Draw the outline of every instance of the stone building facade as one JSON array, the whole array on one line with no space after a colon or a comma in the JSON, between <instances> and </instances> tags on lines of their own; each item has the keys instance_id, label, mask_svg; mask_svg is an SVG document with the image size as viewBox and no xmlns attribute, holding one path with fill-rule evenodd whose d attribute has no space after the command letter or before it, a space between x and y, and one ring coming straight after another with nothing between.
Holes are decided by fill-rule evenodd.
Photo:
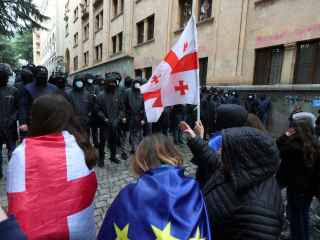
<instances>
[{"instance_id":1,"label":"stone building facade","mask_svg":"<svg viewBox=\"0 0 320 240\"><path fill-rule=\"evenodd\" d=\"M58 0L53 1L51 0L42 0L39 7L42 13L51 19L41 24L47 29L45 30L38 30L34 31L33 36L34 54L34 63L37 65L42 65L47 67L50 75L55 72L64 72L64 43L65 37L63 25L63 17L64 1Z\"/></svg>"},{"instance_id":2,"label":"stone building facade","mask_svg":"<svg viewBox=\"0 0 320 240\"><path fill-rule=\"evenodd\" d=\"M231 1L221 0L112 0L68 0L65 5L65 26L66 30L65 47L65 58L66 68L71 75L90 72L97 74L102 74L107 71L119 71L124 76L131 76L140 75L147 78L151 75L153 69L164 57L181 34L185 24L193 12L198 22L200 67L202 84L227 83L233 83L240 84L242 79L242 58L245 41L245 34L246 16L249 3L245 4L243 0L235 0Z\"/></svg>"},{"instance_id":3,"label":"stone building facade","mask_svg":"<svg viewBox=\"0 0 320 240\"><path fill-rule=\"evenodd\" d=\"M52 2L59 2L56 17L60 16L61 21L56 21L56 28L63 32L62 43L65 68L71 75L90 72L96 74L103 74L108 71L119 71L124 77L128 75L132 76L139 75L148 78L154 68L163 58L180 35L186 22L193 12L198 22L200 70L202 84L210 85L231 86L241 86L247 89L255 85L263 85L266 89L280 88L293 89L295 83L304 84L315 84L320 83L319 59L320 19L318 12L320 8L320 1L316 0L210 0L60 0ZM41 54L43 60L45 54Z\"/></svg>"}]
</instances>

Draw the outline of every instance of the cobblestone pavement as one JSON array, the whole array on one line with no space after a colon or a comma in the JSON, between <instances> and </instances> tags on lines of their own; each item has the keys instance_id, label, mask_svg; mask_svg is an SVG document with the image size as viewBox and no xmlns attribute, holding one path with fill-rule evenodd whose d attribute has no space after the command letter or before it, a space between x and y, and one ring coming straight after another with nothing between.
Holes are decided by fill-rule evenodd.
<instances>
[{"instance_id":1,"label":"cobblestone pavement","mask_svg":"<svg viewBox=\"0 0 320 240\"><path fill-rule=\"evenodd\" d=\"M121 189L129 183L134 182L136 179L133 174L131 170L130 163L130 159L125 161L121 160L121 164L117 165L112 163L110 163L108 153L107 154L105 164L105 168L101 169L97 167L96 172L98 179L98 190L96 195L95 204L95 217L96 221L97 229L100 229L106 210L109 208L112 202L118 194ZM186 175L194 175L195 171L195 166L190 162L191 154L186 146L179 146L179 148L183 154L185 162L185 171ZM7 200L5 188L5 178L0 181L0 197L1 205L5 208L7 208ZM5 157L5 163L7 160Z\"/></svg>"}]
</instances>

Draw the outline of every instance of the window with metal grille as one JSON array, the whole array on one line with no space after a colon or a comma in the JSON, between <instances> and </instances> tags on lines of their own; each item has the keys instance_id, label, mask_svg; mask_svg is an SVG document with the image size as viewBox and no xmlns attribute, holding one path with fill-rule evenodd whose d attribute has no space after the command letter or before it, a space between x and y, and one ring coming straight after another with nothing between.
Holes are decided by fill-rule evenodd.
<instances>
[{"instance_id":1,"label":"window with metal grille","mask_svg":"<svg viewBox=\"0 0 320 240\"><path fill-rule=\"evenodd\" d=\"M208 57L204 57L206 58L200 58L199 61L199 68L200 82L201 86L206 86L207 78L208 59Z\"/></svg>"},{"instance_id":2,"label":"window with metal grille","mask_svg":"<svg viewBox=\"0 0 320 240\"><path fill-rule=\"evenodd\" d=\"M103 27L103 11L101 11L97 16L96 14L95 21L95 30L96 32L100 31Z\"/></svg>"},{"instance_id":3,"label":"window with metal grille","mask_svg":"<svg viewBox=\"0 0 320 240\"><path fill-rule=\"evenodd\" d=\"M124 0L120 0L120 14L123 13L124 9Z\"/></svg>"},{"instance_id":4,"label":"window with metal grille","mask_svg":"<svg viewBox=\"0 0 320 240\"><path fill-rule=\"evenodd\" d=\"M117 51L117 36L113 36L112 39L112 45L113 53L114 55Z\"/></svg>"},{"instance_id":5,"label":"window with metal grille","mask_svg":"<svg viewBox=\"0 0 320 240\"><path fill-rule=\"evenodd\" d=\"M77 6L74 11L74 22L77 21L79 14L79 9Z\"/></svg>"},{"instance_id":6,"label":"window with metal grille","mask_svg":"<svg viewBox=\"0 0 320 240\"><path fill-rule=\"evenodd\" d=\"M116 17L118 14L118 0L113 0L113 17Z\"/></svg>"},{"instance_id":7,"label":"window with metal grille","mask_svg":"<svg viewBox=\"0 0 320 240\"><path fill-rule=\"evenodd\" d=\"M75 56L74 59L74 71L78 70L78 56Z\"/></svg>"},{"instance_id":8,"label":"window with metal grille","mask_svg":"<svg viewBox=\"0 0 320 240\"><path fill-rule=\"evenodd\" d=\"M154 37L154 26L155 16L153 15L147 18L148 31L147 40L152 40Z\"/></svg>"},{"instance_id":9,"label":"window with metal grille","mask_svg":"<svg viewBox=\"0 0 320 240\"><path fill-rule=\"evenodd\" d=\"M320 40L316 40L314 41L304 42L298 44L297 52L295 69L294 82L296 84L320 84Z\"/></svg>"},{"instance_id":10,"label":"window with metal grille","mask_svg":"<svg viewBox=\"0 0 320 240\"><path fill-rule=\"evenodd\" d=\"M85 41L89 39L89 23L85 25L84 28L84 33L83 40Z\"/></svg>"},{"instance_id":11,"label":"window with metal grille","mask_svg":"<svg viewBox=\"0 0 320 240\"><path fill-rule=\"evenodd\" d=\"M84 53L84 66L88 66L89 64L89 51L88 51Z\"/></svg>"},{"instance_id":12,"label":"window with metal grille","mask_svg":"<svg viewBox=\"0 0 320 240\"><path fill-rule=\"evenodd\" d=\"M102 60L102 44L100 44L95 47L96 57L96 62L98 62Z\"/></svg>"},{"instance_id":13,"label":"window with metal grille","mask_svg":"<svg viewBox=\"0 0 320 240\"><path fill-rule=\"evenodd\" d=\"M119 49L117 50L120 52L122 52L123 46L123 33L122 32L118 34Z\"/></svg>"},{"instance_id":14,"label":"window with metal grille","mask_svg":"<svg viewBox=\"0 0 320 240\"><path fill-rule=\"evenodd\" d=\"M281 79L282 68L283 62L284 50L283 46L277 46L277 47L258 49L256 51L255 69L254 84L257 85L265 85L276 84L280 83Z\"/></svg>"},{"instance_id":15,"label":"window with metal grille","mask_svg":"<svg viewBox=\"0 0 320 240\"><path fill-rule=\"evenodd\" d=\"M137 44L140 44L144 42L144 21L140 21L142 22L137 23Z\"/></svg>"},{"instance_id":16,"label":"window with metal grille","mask_svg":"<svg viewBox=\"0 0 320 240\"><path fill-rule=\"evenodd\" d=\"M192 7L193 1L191 0L179 0L180 16L180 27L184 27L186 25L192 14Z\"/></svg>"},{"instance_id":17,"label":"window with metal grille","mask_svg":"<svg viewBox=\"0 0 320 240\"><path fill-rule=\"evenodd\" d=\"M75 33L74 36L74 47L77 47L78 45L78 33Z\"/></svg>"}]
</instances>

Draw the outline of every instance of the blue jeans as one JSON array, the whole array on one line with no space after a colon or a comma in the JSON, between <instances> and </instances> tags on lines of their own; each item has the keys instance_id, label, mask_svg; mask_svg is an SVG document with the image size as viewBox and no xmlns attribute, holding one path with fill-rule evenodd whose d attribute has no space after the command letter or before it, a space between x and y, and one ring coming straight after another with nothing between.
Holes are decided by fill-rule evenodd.
<instances>
[{"instance_id":1,"label":"blue jeans","mask_svg":"<svg viewBox=\"0 0 320 240\"><path fill-rule=\"evenodd\" d=\"M309 240L310 234L310 224L309 226L310 218L309 214L310 210L310 206L312 201L312 197L306 195L306 194L294 192L289 189L287 190L288 210L288 216L290 223L291 240Z\"/></svg>"}]
</instances>

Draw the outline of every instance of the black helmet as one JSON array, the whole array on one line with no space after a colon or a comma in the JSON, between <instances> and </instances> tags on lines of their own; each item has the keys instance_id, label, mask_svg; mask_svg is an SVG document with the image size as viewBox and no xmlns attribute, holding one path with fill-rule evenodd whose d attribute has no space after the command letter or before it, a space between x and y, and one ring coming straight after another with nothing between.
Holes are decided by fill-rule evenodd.
<instances>
[{"instance_id":1,"label":"black helmet","mask_svg":"<svg viewBox=\"0 0 320 240\"><path fill-rule=\"evenodd\" d=\"M21 78L21 80L23 83L25 85L32 82L33 80L33 73L29 70L27 68L23 68L25 69L22 69L20 74Z\"/></svg>"},{"instance_id":2,"label":"black helmet","mask_svg":"<svg viewBox=\"0 0 320 240\"><path fill-rule=\"evenodd\" d=\"M116 83L118 86L121 80L121 74L117 72L109 72L105 74L105 78L106 82L110 82L111 81L116 82Z\"/></svg>"},{"instance_id":3,"label":"black helmet","mask_svg":"<svg viewBox=\"0 0 320 240\"><path fill-rule=\"evenodd\" d=\"M4 63L0 63L0 72L6 76L7 78L12 75L12 71L10 65Z\"/></svg>"},{"instance_id":4,"label":"black helmet","mask_svg":"<svg viewBox=\"0 0 320 240\"><path fill-rule=\"evenodd\" d=\"M42 66L39 66L35 67L34 73L36 78L38 77L42 77L46 76L47 79L48 77L48 71L46 67Z\"/></svg>"},{"instance_id":5,"label":"black helmet","mask_svg":"<svg viewBox=\"0 0 320 240\"><path fill-rule=\"evenodd\" d=\"M47 85L48 77L48 71L46 67L42 66L37 66L35 69L35 74L34 74L36 82L36 86L37 85L41 87L43 87Z\"/></svg>"},{"instance_id":6,"label":"black helmet","mask_svg":"<svg viewBox=\"0 0 320 240\"><path fill-rule=\"evenodd\" d=\"M33 64L30 63L24 66L22 66L22 69L25 69L30 71L34 74L35 74L35 70L36 66Z\"/></svg>"},{"instance_id":7,"label":"black helmet","mask_svg":"<svg viewBox=\"0 0 320 240\"><path fill-rule=\"evenodd\" d=\"M132 83L133 81L131 77L127 76L125 79L125 83L124 83L126 88L130 88L132 85Z\"/></svg>"}]
</instances>

